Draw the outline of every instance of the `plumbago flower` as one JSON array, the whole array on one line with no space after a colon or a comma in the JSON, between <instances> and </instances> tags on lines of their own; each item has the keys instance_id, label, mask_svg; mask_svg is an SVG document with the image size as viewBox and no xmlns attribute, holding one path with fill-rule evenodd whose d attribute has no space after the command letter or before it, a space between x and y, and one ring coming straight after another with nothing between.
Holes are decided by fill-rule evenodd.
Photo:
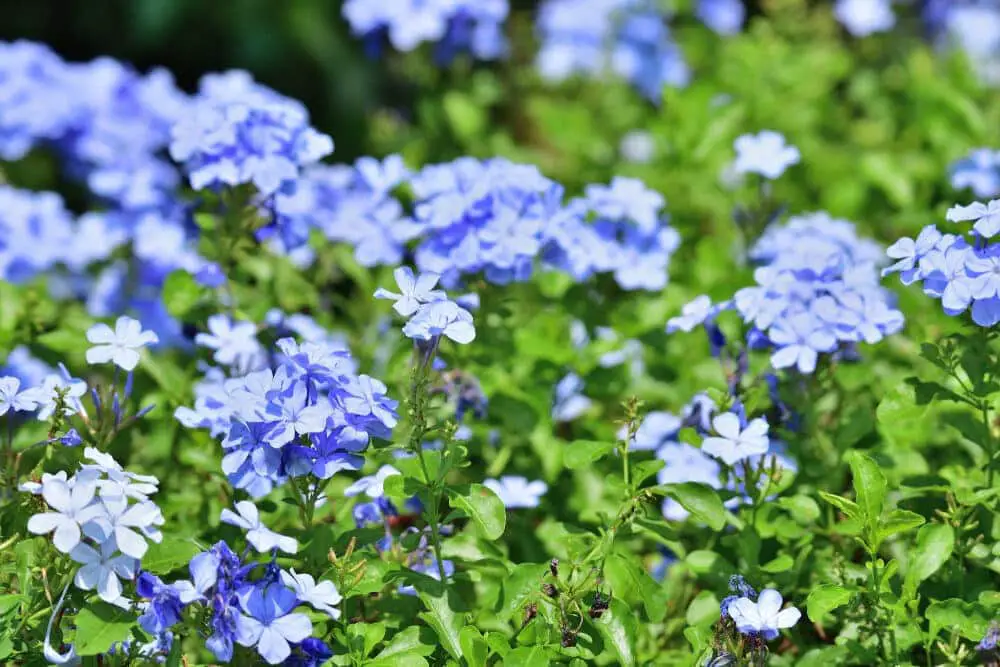
<instances>
[{"instance_id":1,"label":"plumbago flower","mask_svg":"<svg viewBox=\"0 0 1000 667\"><path fill-rule=\"evenodd\" d=\"M943 233L933 225L926 226L916 239L901 239L889 249L890 256L900 259L885 272L899 272L904 284L920 283L926 295L939 299L945 313L951 316L958 316L968 311L972 322L981 327L991 327L1000 321L1000 244L991 241L1000 231L1000 200L993 200L987 203L975 202L966 206L956 205L947 212L946 219L953 223L973 223L964 230L955 228L958 233Z\"/></svg>"},{"instance_id":2,"label":"plumbago flower","mask_svg":"<svg viewBox=\"0 0 1000 667\"><path fill-rule=\"evenodd\" d=\"M775 639L779 634L781 629L792 627L797 623L801 616L801 612L793 606L782 610L783 599L780 593L773 589L763 589L755 602L749 597L741 597L729 603L726 612L741 633L747 635L759 635L768 641Z\"/></svg>"},{"instance_id":3,"label":"plumbago flower","mask_svg":"<svg viewBox=\"0 0 1000 667\"><path fill-rule=\"evenodd\" d=\"M476 333L471 313L454 302L447 299L444 292L432 289L439 278L436 274L423 274L414 279L412 271L404 267L394 272L402 294L396 294L382 288L377 289L373 296L378 299L387 299L395 302L394 309L401 314L411 316L402 329L404 336L429 346L429 350L443 336L461 344L467 344L473 341Z\"/></svg>"},{"instance_id":4,"label":"plumbago flower","mask_svg":"<svg viewBox=\"0 0 1000 667\"><path fill-rule=\"evenodd\" d=\"M280 353L273 368L257 369L240 376L228 377L218 369L209 369L204 380L195 387L196 401L193 407L177 409L174 417L189 427L210 428L215 436L222 436L223 470L234 487L247 491L254 498L259 498L290 479L312 476L325 481L341 470L359 470L364 462L361 456L372 438L388 438L398 419L396 412L397 402L387 397L385 384L364 375L358 377L350 352L334 339L317 334L313 341L299 342L292 338L280 338L276 345Z\"/></svg>"},{"instance_id":5,"label":"plumbago flower","mask_svg":"<svg viewBox=\"0 0 1000 667\"><path fill-rule=\"evenodd\" d=\"M754 273L756 285L737 290L730 305L747 324L746 344L749 349L770 349L773 368L793 368L802 374L811 374L823 356L850 352L860 342L873 344L900 330L904 322L902 313L893 307L890 294L880 286L877 267L883 252L873 242L857 237L851 222L834 219L823 212L791 218L787 223L770 226L750 250L750 258L759 264ZM669 321L667 330L693 328L700 319L715 349L727 344L714 320L730 308L729 302L714 307L702 296L684 308L682 315ZM910 270L919 260L921 250L910 250L898 244L891 252L899 261L893 269ZM921 249L930 244L930 238L921 241Z\"/></svg>"},{"instance_id":6,"label":"plumbago flower","mask_svg":"<svg viewBox=\"0 0 1000 667\"><path fill-rule=\"evenodd\" d=\"M955 162L950 169L952 187L958 190L969 188L977 198L989 198L1000 195L1000 151L983 148L973 150L967 157Z\"/></svg>"},{"instance_id":7,"label":"plumbago flower","mask_svg":"<svg viewBox=\"0 0 1000 667\"><path fill-rule=\"evenodd\" d=\"M94 463L83 463L77 473L70 477L64 472L44 476L40 484L22 486L23 490L40 495L51 510L33 515L28 522L28 531L35 534L52 534L53 544L60 552L67 554L80 565L73 582L82 590L96 590L102 599L111 603L121 603L123 591L121 579L134 580L139 564L148 547L147 540L158 542L163 539L158 527L165 522L160 510L147 496L157 491L158 482L154 477L134 474L124 470L108 455L89 447L84 452L84 458Z\"/></svg>"},{"instance_id":8,"label":"plumbago flower","mask_svg":"<svg viewBox=\"0 0 1000 667\"><path fill-rule=\"evenodd\" d=\"M756 135L748 134L736 139L734 146L737 153L733 168L737 174L753 173L772 180L781 176L787 168L800 162L800 151L795 146L787 145L784 136L774 131L763 131Z\"/></svg>"},{"instance_id":9,"label":"plumbago flower","mask_svg":"<svg viewBox=\"0 0 1000 667\"><path fill-rule=\"evenodd\" d=\"M125 371L133 371L138 364L140 357L139 350L147 345L158 343L158 336L150 331L144 331L140 322L127 316L122 316L117 319L114 330L104 323L94 324L87 332L87 340L95 346L87 350L86 359L89 364L96 364L110 362Z\"/></svg>"},{"instance_id":10,"label":"plumbago flower","mask_svg":"<svg viewBox=\"0 0 1000 667\"><path fill-rule=\"evenodd\" d=\"M311 576L282 570L273 560L266 564L245 562L224 542L219 542L209 550L196 555L189 563L190 579L167 584L157 577L146 573L140 575L136 591L147 600L145 611L139 620L140 625L149 633L163 633L180 622L185 606L196 605L206 608L209 632L205 645L220 662L232 660L235 644L254 649L267 664L318 664L333 654L321 640L312 637L313 627L308 615L296 609L306 603L336 619L341 615L337 607L341 597L331 581L316 582ZM263 574L253 576L263 564Z\"/></svg>"},{"instance_id":11,"label":"plumbago flower","mask_svg":"<svg viewBox=\"0 0 1000 667\"><path fill-rule=\"evenodd\" d=\"M241 501L234 504L238 512L235 513L227 508L222 510L221 519L224 523L234 525L246 531L246 540L259 552L266 553L274 549L278 549L287 553L294 554L298 551L298 542L293 538L279 534L267 528L261 521L257 507L250 501Z\"/></svg>"},{"instance_id":12,"label":"plumbago flower","mask_svg":"<svg viewBox=\"0 0 1000 667\"><path fill-rule=\"evenodd\" d=\"M542 481L538 480L529 482L527 477L506 475L498 479L486 479L482 484L495 492L507 509L528 508L534 508L538 507L541 497L547 493L549 487Z\"/></svg>"},{"instance_id":13,"label":"plumbago flower","mask_svg":"<svg viewBox=\"0 0 1000 667\"><path fill-rule=\"evenodd\" d=\"M768 423L762 418L756 418L747 423L736 414L729 412L716 416L711 423L717 435L705 439L702 445L702 451L721 460L731 466L743 459L764 454L769 450L769 441L767 437Z\"/></svg>"}]
</instances>

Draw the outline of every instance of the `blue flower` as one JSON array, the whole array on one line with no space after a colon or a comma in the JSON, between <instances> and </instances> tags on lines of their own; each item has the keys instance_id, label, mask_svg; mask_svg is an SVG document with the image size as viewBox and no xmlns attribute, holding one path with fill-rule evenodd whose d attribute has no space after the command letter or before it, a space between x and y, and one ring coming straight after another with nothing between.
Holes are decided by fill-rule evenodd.
<instances>
[{"instance_id":1,"label":"blue flower","mask_svg":"<svg viewBox=\"0 0 1000 667\"><path fill-rule=\"evenodd\" d=\"M949 209L946 215L946 219L951 222L975 221L972 229L982 237L988 239L1000 232L1000 200L991 200L987 205L980 202L975 202L967 206L958 205Z\"/></svg>"},{"instance_id":2,"label":"blue flower","mask_svg":"<svg viewBox=\"0 0 1000 667\"><path fill-rule=\"evenodd\" d=\"M291 655L291 644L301 642L312 634L312 624L307 615L291 611L297 606L296 594L280 583L273 583L265 587L251 586L238 594L240 606L244 613L236 618L236 642L243 646L256 648L263 659L270 665L280 664Z\"/></svg>"},{"instance_id":3,"label":"blue flower","mask_svg":"<svg viewBox=\"0 0 1000 667\"><path fill-rule=\"evenodd\" d=\"M655 451L667 442L675 439L683 424L683 419L671 413L663 411L652 411L646 414L638 428L631 443L629 448L639 451Z\"/></svg>"},{"instance_id":4,"label":"blue flower","mask_svg":"<svg viewBox=\"0 0 1000 667\"><path fill-rule=\"evenodd\" d=\"M891 0L838 0L833 10L837 19L854 37L865 37L873 33L888 31L894 26L896 18L891 7Z\"/></svg>"},{"instance_id":5,"label":"blue flower","mask_svg":"<svg viewBox=\"0 0 1000 667\"><path fill-rule=\"evenodd\" d=\"M720 35L732 35L740 32L745 18L746 11L742 0L698 0L696 15L704 24Z\"/></svg>"},{"instance_id":6,"label":"blue flower","mask_svg":"<svg viewBox=\"0 0 1000 667\"><path fill-rule=\"evenodd\" d=\"M21 382L17 377L5 376L0 378L0 417L11 411L18 412L29 412L36 409L42 396L37 390L29 389L21 390Z\"/></svg>"},{"instance_id":7,"label":"blue flower","mask_svg":"<svg viewBox=\"0 0 1000 667\"><path fill-rule=\"evenodd\" d=\"M555 399L552 411L552 419L557 422L566 422L575 420L591 407L592 401L581 393L584 386L583 380L576 373L567 373L557 384L555 388Z\"/></svg>"},{"instance_id":8,"label":"blue flower","mask_svg":"<svg viewBox=\"0 0 1000 667\"><path fill-rule=\"evenodd\" d=\"M745 424L741 423L741 419L735 414L728 412L716 416L711 423L717 435L705 439L702 445L702 451L719 459L731 466L741 460L768 452L769 441L767 436L768 424L763 418L757 418Z\"/></svg>"},{"instance_id":9,"label":"blue flower","mask_svg":"<svg viewBox=\"0 0 1000 667\"><path fill-rule=\"evenodd\" d=\"M214 350L213 358L217 363L228 366L234 365L245 368L253 368L259 366L263 351L256 337L258 328L250 321L234 322L225 314L216 314L209 317L207 321L209 333L197 333L194 340L197 345Z\"/></svg>"},{"instance_id":10,"label":"blue flower","mask_svg":"<svg viewBox=\"0 0 1000 667\"><path fill-rule=\"evenodd\" d=\"M739 174L754 173L769 179L776 179L790 166L797 164L800 160L800 153L796 147L786 144L785 138L779 133L772 131L763 131L756 135L749 134L741 136L735 140L734 145L737 154L734 166L735 172Z\"/></svg>"},{"instance_id":11,"label":"blue flower","mask_svg":"<svg viewBox=\"0 0 1000 667\"><path fill-rule=\"evenodd\" d=\"M989 198L1000 195L1000 151L984 149L975 149L965 158L956 162L951 168L951 185L957 190L968 188L979 198Z\"/></svg>"},{"instance_id":12,"label":"blue flower","mask_svg":"<svg viewBox=\"0 0 1000 667\"><path fill-rule=\"evenodd\" d=\"M293 538L276 533L262 524L257 507L250 501L240 501L235 504L237 514L225 507L221 513L221 521L236 526L246 531L246 539L258 552L265 553L275 549L279 549L287 553L294 554L298 551L298 542Z\"/></svg>"},{"instance_id":13,"label":"blue flower","mask_svg":"<svg viewBox=\"0 0 1000 667\"><path fill-rule=\"evenodd\" d=\"M460 344L470 343L475 337L475 329L472 316L470 313L453 302L445 300L423 304L410 320L404 325L403 330L404 335L412 339L423 341L433 340L444 336Z\"/></svg>"},{"instance_id":14,"label":"blue flower","mask_svg":"<svg viewBox=\"0 0 1000 667\"><path fill-rule=\"evenodd\" d=\"M144 613L139 617L138 622L143 629L152 634L162 633L180 621L184 604L181 600L181 594L174 586L166 584L155 575L147 572L141 572L136 582L136 593L150 601Z\"/></svg>"},{"instance_id":15,"label":"blue flower","mask_svg":"<svg viewBox=\"0 0 1000 667\"><path fill-rule=\"evenodd\" d=\"M781 610L783 600L780 593L773 589L764 589L760 594L756 602L747 597L742 597L730 602L727 609L728 615L734 622L741 633L747 635L760 635L766 640L772 640L778 636L780 629L792 627L797 623L802 614L794 606Z\"/></svg>"},{"instance_id":16,"label":"blue flower","mask_svg":"<svg viewBox=\"0 0 1000 667\"><path fill-rule=\"evenodd\" d=\"M496 493L507 509L524 508L533 508L538 507L541 498L548 490L548 486L542 481L528 481L526 477L505 475L498 479L486 479L482 484Z\"/></svg>"}]
</instances>

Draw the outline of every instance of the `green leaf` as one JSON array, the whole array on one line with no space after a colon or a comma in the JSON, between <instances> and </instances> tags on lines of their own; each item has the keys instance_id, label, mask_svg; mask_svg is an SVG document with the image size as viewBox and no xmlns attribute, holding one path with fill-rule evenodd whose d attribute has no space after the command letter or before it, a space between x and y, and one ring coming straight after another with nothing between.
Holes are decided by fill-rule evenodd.
<instances>
[{"instance_id":1,"label":"green leaf","mask_svg":"<svg viewBox=\"0 0 1000 667\"><path fill-rule=\"evenodd\" d=\"M83 350L88 344L85 337L74 331L67 329L59 329L38 336L37 341L39 344L53 351L61 353L67 353Z\"/></svg>"},{"instance_id":2,"label":"green leaf","mask_svg":"<svg viewBox=\"0 0 1000 667\"><path fill-rule=\"evenodd\" d=\"M576 440L566 445L564 449L564 465L571 469L579 469L588 466L611 452L615 446L614 442L604 441Z\"/></svg>"},{"instance_id":3,"label":"green leaf","mask_svg":"<svg viewBox=\"0 0 1000 667\"><path fill-rule=\"evenodd\" d=\"M379 660L392 658L406 654L415 654L425 656L431 655L435 649L433 636L427 628L420 626L411 626L394 635L375 657Z\"/></svg>"},{"instance_id":4,"label":"green leaf","mask_svg":"<svg viewBox=\"0 0 1000 667\"><path fill-rule=\"evenodd\" d=\"M809 525L818 520L821 515L820 508L814 499L810 497L801 495L786 497L777 499L778 506L786 510L796 522L802 525Z\"/></svg>"},{"instance_id":5,"label":"green leaf","mask_svg":"<svg viewBox=\"0 0 1000 667\"><path fill-rule=\"evenodd\" d=\"M502 501L492 490L479 484L472 484L467 487L449 487L449 500L451 507L462 511L471 518L484 537L488 540L498 540L504 533L506 522L506 509Z\"/></svg>"},{"instance_id":6,"label":"green leaf","mask_svg":"<svg viewBox=\"0 0 1000 667\"><path fill-rule=\"evenodd\" d=\"M187 270L179 269L169 274L162 288L162 298L167 311L173 316L182 320L194 309L204 294L206 290L197 283L192 275Z\"/></svg>"},{"instance_id":7,"label":"green leaf","mask_svg":"<svg viewBox=\"0 0 1000 667\"><path fill-rule=\"evenodd\" d=\"M662 617L666 614L667 602L666 592L633 557L619 553L613 553L605 560L605 575L612 590L629 594L622 596L629 600L635 599L631 595L638 596L643 602L644 608L648 617L657 619Z\"/></svg>"},{"instance_id":8,"label":"green leaf","mask_svg":"<svg viewBox=\"0 0 1000 667\"><path fill-rule=\"evenodd\" d=\"M822 499L840 509L848 518L860 520L862 512L861 508L854 502L841 496L829 493L821 490L819 494Z\"/></svg>"},{"instance_id":9,"label":"green leaf","mask_svg":"<svg viewBox=\"0 0 1000 667\"><path fill-rule=\"evenodd\" d=\"M690 482L665 485L660 487L665 494L673 498L683 507L690 512L694 519L707 525L713 530L721 530L726 524L728 514L721 500L715 490L705 484Z\"/></svg>"},{"instance_id":10,"label":"green leaf","mask_svg":"<svg viewBox=\"0 0 1000 667\"><path fill-rule=\"evenodd\" d=\"M508 667L546 667L551 664L546 651L542 646L533 645L520 647L511 650L504 658L503 664Z\"/></svg>"},{"instance_id":11,"label":"green leaf","mask_svg":"<svg viewBox=\"0 0 1000 667\"><path fill-rule=\"evenodd\" d=\"M104 602L97 602L82 609L75 617L76 633L75 645L78 655L89 656L105 653L114 643L122 641L127 638L137 619L134 614Z\"/></svg>"},{"instance_id":12,"label":"green leaf","mask_svg":"<svg viewBox=\"0 0 1000 667\"><path fill-rule=\"evenodd\" d=\"M887 483L885 477L873 459L866 455L855 451L849 458L849 464L852 472L853 482L857 503L867 524L874 527L882 514L887 490Z\"/></svg>"},{"instance_id":13,"label":"green leaf","mask_svg":"<svg viewBox=\"0 0 1000 667\"><path fill-rule=\"evenodd\" d=\"M547 564L537 563L522 563L514 566L513 571L503 580L501 597L498 603L498 610L499 614L508 618L514 618L523 608L530 598L540 590L542 576L547 568Z\"/></svg>"},{"instance_id":14,"label":"green leaf","mask_svg":"<svg viewBox=\"0 0 1000 667\"><path fill-rule=\"evenodd\" d=\"M194 556L203 551L194 540L174 537L166 537L159 543L151 543L142 561L142 569L157 574L166 574L188 564Z\"/></svg>"},{"instance_id":15,"label":"green leaf","mask_svg":"<svg viewBox=\"0 0 1000 667\"><path fill-rule=\"evenodd\" d=\"M486 667L489 650L485 640L477 628L473 626L466 626L459 632L459 639L468 667Z\"/></svg>"},{"instance_id":16,"label":"green leaf","mask_svg":"<svg viewBox=\"0 0 1000 667\"><path fill-rule=\"evenodd\" d=\"M877 533L879 543L892 535L903 532L915 529L926 523L924 517L916 513L910 511L899 509L895 509L884 519L880 521Z\"/></svg>"},{"instance_id":17,"label":"green leaf","mask_svg":"<svg viewBox=\"0 0 1000 667\"><path fill-rule=\"evenodd\" d=\"M720 604L718 598L710 591L701 591L691 602L686 611L685 619L688 625L693 626L709 626L719 619L720 615Z\"/></svg>"},{"instance_id":18,"label":"green leaf","mask_svg":"<svg viewBox=\"0 0 1000 667\"><path fill-rule=\"evenodd\" d=\"M806 607L809 618L814 622L821 623L824 616L831 611L849 603L855 594L852 590L832 584L822 584L813 590L807 598Z\"/></svg>"},{"instance_id":19,"label":"green leaf","mask_svg":"<svg viewBox=\"0 0 1000 667\"><path fill-rule=\"evenodd\" d=\"M967 639L975 641L981 640L989 626L992 616L986 608L977 603L966 603L959 599L954 598L932 603L926 610L925 615L930 623L931 637L936 637L942 629L957 629L961 635Z\"/></svg>"},{"instance_id":20,"label":"green leaf","mask_svg":"<svg viewBox=\"0 0 1000 667\"><path fill-rule=\"evenodd\" d=\"M16 607L25 599L23 595L19 594L8 594L4 595L0 595L0 616L4 615Z\"/></svg>"},{"instance_id":21,"label":"green leaf","mask_svg":"<svg viewBox=\"0 0 1000 667\"><path fill-rule=\"evenodd\" d=\"M621 600L613 599L608 610L595 623L599 631L608 643L612 645L618 658L618 664L627 667L633 667L636 663L634 650L637 627L637 616Z\"/></svg>"},{"instance_id":22,"label":"green leaf","mask_svg":"<svg viewBox=\"0 0 1000 667\"><path fill-rule=\"evenodd\" d=\"M782 554L761 566L761 570L768 573L778 573L787 571L793 567L795 563L794 559L789 554Z\"/></svg>"},{"instance_id":23,"label":"green leaf","mask_svg":"<svg viewBox=\"0 0 1000 667\"><path fill-rule=\"evenodd\" d=\"M463 654L459 634L463 625L462 619L449 606L446 590L441 590L439 594L434 595L428 592L418 592L419 597L424 603L428 611L420 613L420 617L434 630L440 640L442 646L457 660L462 660Z\"/></svg>"},{"instance_id":24,"label":"green leaf","mask_svg":"<svg viewBox=\"0 0 1000 667\"><path fill-rule=\"evenodd\" d=\"M950 525L936 523L922 526L917 534L916 545L912 552L913 556L906 571L902 592L903 598L907 600L914 598L919 584L931 576L946 563L953 553L955 539L954 530Z\"/></svg>"},{"instance_id":25,"label":"green leaf","mask_svg":"<svg viewBox=\"0 0 1000 667\"><path fill-rule=\"evenodd\" d=\"M647 461L643 461L636 464L632 465L632 484L636 487L640 486L642 483L657 473L665 464L664 460L657 459Z\"/></svg>"}]
</instances>

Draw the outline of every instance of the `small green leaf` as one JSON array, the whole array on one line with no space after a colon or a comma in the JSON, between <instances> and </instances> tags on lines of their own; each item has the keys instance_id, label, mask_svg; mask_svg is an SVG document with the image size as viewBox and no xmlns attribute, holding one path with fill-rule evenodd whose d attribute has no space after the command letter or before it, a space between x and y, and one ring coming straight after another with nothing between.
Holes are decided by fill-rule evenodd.
<instances>
[{"instance_id":1,"label":"small green leaf","mask_svg":"<svg viewBox=\"0 0 1000 667\"><path fill-rule=\"evenodd\" d=\"M813 590L807 598L806 607L809 618L816 623L821 623L824 616L831 611L849 603L854 596L854 591L832 584L822 584Z\"/></svg>"},{"instance_id":2,"label":"small green leaf","mask_svg":"<svg viewBox=\"0 0 1000 667\"><path fill-rule=\"evenodd\" d=\"M931 576L946 563L953 553L955 538L953 529L950 525L936 523L925 525L918 532L915 547L912 552L913 556L906 571L903 587L903 598L908 600L914 598L919 584Z\"/></svg>"},{"instance_id":3,"label":"small green leaf","mask_svg":"<svg viewBox=\"0 0 1000 667\"><path fill-rule=\"evenodd\" d=\"M819 494L822 499L840 509L848 518L861 520L861 508L855 503L844 497L823 491L820 491Z\"/></svg>"},{"instance_id":4,"label":"small green leaf","mask_svg":"<svg viewBox=\"0 0 1000 667\"><path fill-rule=\"evenodd\" d=\"M612 451L615 445L614 442L583 440L576 440L565 446L563 460L566 467L572 469L578 469L583 468L593 463L606 455Z\"/></svg>"},{"instance_id":5,"label":"small green leaf","mask_svg":"<svg viewBox=\"0 0 1000 667\"><path fill-rule=\"evenodd\" d=\"M849 464L852 472L853 482L857 503L867 524L874 527L881 516L884 505L887 488L886 479L875 461L868 456L859 452L854 452L849 458Z\"/></svg>"},{"instance_id":6,"label":"small green leaf","mask_svg":"<svg viewBox=\"0 0 1000 667\"><path fill-rule=\"evenodd\" d=\"M178 269L169 274L164 283L162 290L162 298L167 311L173 316L181 320L193 310L205 293L205 289L197 283L192 275L184 269Z\"/></svg>"},{"instance_id":7,"label":"small green leaf","mask_svg":"<svg viewBox=\"0 0 1000 667\"><path fill-rule=\"evenodd\" d=\"M688 625L693 626L709 626L720 618L720 604L718 598L710 591L701 591L691 602L686 610L685 619Z\"/></svg>"},{"instance_id":8,"label":"small green leaf","mask_svg":"<svg viewBox=\"0 0 1000 667\"><path fill-rule=\"evenodd\" d=\"M801 495L786 497L777 499L778 506L788 511L792 518L798 523L802 525L808 525L818 520L821 514L820 508L814 499L810 497Z\"/></svg>"},{"instance_id":9,"label":"small green leaf","mask_svg":"<svg viewBox=\"0 0 1000 667\"><path fill-rule=\"evenodd\" d=\"M543 563L522 563L514 566L513 571L503 580L501 598L498 602L498 613L508 618L515 618L521 611L530 598L540 590L541 579L548 566Z\"/></svg>"},{"instance_id":10,"label":"small green leaf","mask_svg":"<svg viewBox=\"0 0 1000 667\"><path fill-rule=\"evenodd\" d=\"M926 523L924 517L916 513L910 511L899 509L895 509L879 522L877 533L879 544L885 539L895 534L915 529Z\"/></svg>"},{"instance_id":11,"label":"small green leaf","mask_svg":"<svg viewBox=\"0 0 1000 667\"><path fill-rule=\"evenodd\" d=\"M693 519L708 525L713 530L720 530L726 525L728 513L715 490L704 484L692 482L687 482L676 484L670 484L659 487L667 495L673 498L683 507L691 513Z\"/></svg>"},{"instance_id":12,"label":"small green leaf","mask_svg":"<svg viewBox=\"0 0 1000 667\"><path fill-rule=\"evenodd\" d=\"M155 574L166 574L189 563L194 556L203 551L193 540L173 537L166 537L159 543L151 543L142 561L142 569Z\"/></svg>"},{"instance_id":13,"label":"small green leaf","mask_svg":"<svg viewBox=\"0 0 1000 667\"><path fill-rule=\"evenodd\" d=\"M975 641L981 640L989 626L992 616L986 608L977 603L968 603L956 598L933 602L926 610L925 615L930 622L931 637L936 637L942 629L957 629L961 635L967 639Z\"/></svg>"},{"instance_id":14,"label":"small green leaf","mask_svg":"<svg viewBox=\"0 0 1000 667\"><path fill-rule=\"evenodd\" d=\"M459 632L459 639L468 667L486 667L489 650L485 640L477 628L473 626L466 626Z\"/></svg>"},{"instance_id":15,"label":"small green leaf","mask_svg":"<svg viewBox=\"0 0 1000 667\"><path fill-rule=\"evenodd\" d=\"M449 605L446 591L442 590L437 594L432 594L428 592L418 592L419 596L429 611L423 612L419 615L435 632L440 640L441 644L451 656L458 660L464 658L459 636L464 621L454 612Z\"/></svg>"},{"instance_id":16,"label":"small green leaf","mask_svg":"<svg viewBox=\"0 0 1000 667\"><path fill-rule=\"evenodd\" d=\"M449 487L449 500L451 507L460 510L470 517L487 540L497 540L503 535L506 524L506 509L502 501L492 490L479 484L472 484L467 487Z\"/></svg>"},{"instance_id":17,"label":"small green leaf","mask_svg":"<svg viewBox=\"0 0 1000 667\"><path fill-rule=\"evenodd\" d=\"M618 658L618 664L627 667L635 666L635 655L634 651L637 627L637 616L621 600L613 599L609 608L596 623L597 628L607 642L611 644Z\"/></svg>"},{"instance_id":18,"label":"small green leaf","mask_svg":"<svg viewBox=\"0 0 1000 667\"><path fill-rule=\"evenodd\" d=\"M81 609L74 619L76 630L75 648L78 655L85 656L97 655L107 652L112 645L127 638L137 619L135 615L127 611L104 602L97 602Z\"/></svg>"},{"instance_id":19,"label":"small green leaf","mask_svg":"<svg viewBox=\"0 0 1000 667\"><path fill-rule=\"evenodd\" d=\"M435 650L433 634L426 627L420 626L411 626L394 635L376 656L376 660L384 660L407 654L415 654L423 656L431 655Z\"/></svg>"},{"instance_id":20,"label":"small green leaf","mask_svg":"<svg viewBox=\"0 0 1000 667\"><path fill-rule=\"evenodd\" d=\"M787 571L793 567L795 563L794 559L789 554L782 554L761 566L761 570L768 573L778 573Z\"/></svg>"},{"instance_id":21,"label":"small green leaf","mask_svg":"<svg viewBox=\"0 0 1000 667\"><path fill-rule=\"evenodd\" d=\"M506 667L546 667L551 664L545 648L541 646L534 645L519 647L512 650L504 657L503 665Z\"/></svg>"}]
</instances>

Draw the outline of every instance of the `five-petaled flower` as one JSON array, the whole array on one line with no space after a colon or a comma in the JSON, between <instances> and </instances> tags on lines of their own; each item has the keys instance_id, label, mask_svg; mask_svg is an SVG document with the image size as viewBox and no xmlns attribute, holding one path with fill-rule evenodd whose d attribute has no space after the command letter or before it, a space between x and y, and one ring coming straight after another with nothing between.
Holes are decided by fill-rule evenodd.
<instances>
[{"instance_id":1,"label":"five-petaled flower","mask_svg":"<svg viewBox=\"0 0 1000 667\"><path fill-rule=\"evenodd\" d=\"M140 356L139 349L149 344L155 344L160 340L153 331L144 331L139 321L126 316L122 316L117 319L114 331L105 323L94 324L86 333L87 340L95 346L86 351L86 359L89 364L112 362L122 370L133 371L139 362Z\"/></svg>"}]
</instances>

